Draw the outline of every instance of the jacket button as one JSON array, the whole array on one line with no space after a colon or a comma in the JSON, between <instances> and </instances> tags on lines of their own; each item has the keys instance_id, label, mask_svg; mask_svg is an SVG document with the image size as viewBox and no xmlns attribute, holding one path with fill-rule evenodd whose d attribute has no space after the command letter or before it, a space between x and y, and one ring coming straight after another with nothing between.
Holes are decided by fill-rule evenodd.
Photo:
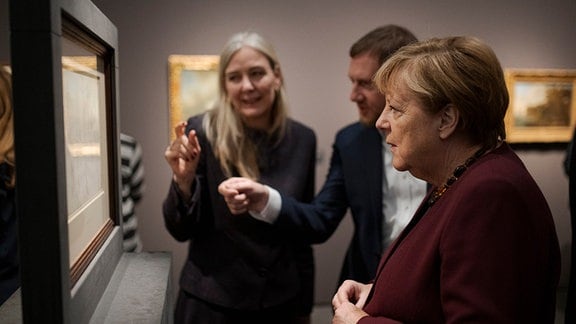
<instances>
[{"instance_id":1,"label":"jacket button","mask_svg":"<svg viewBox=\"0 0 576 324\"><path fill-rule=\"evenodd\" d=\"M257 272L259 276L264 277L266 277L268 274L268 269L264 267L260 267Z\"/></svg>"}]
</instances>

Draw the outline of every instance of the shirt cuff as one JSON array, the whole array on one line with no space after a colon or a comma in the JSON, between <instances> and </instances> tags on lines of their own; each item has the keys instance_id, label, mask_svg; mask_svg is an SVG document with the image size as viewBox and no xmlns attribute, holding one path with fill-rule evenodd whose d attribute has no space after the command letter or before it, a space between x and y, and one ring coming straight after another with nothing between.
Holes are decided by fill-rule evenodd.
<instances>
[{"instance_id":1,"label":"shirt cuff","mask_svg":"<svg viewBox=\"0 0 576 324\"><path fill-rule=\"evenodd\" d=\"M255 219L263 221L267 223L272 224L276 221L280 212L282 202L281 197L278 191L266 185L265 186L268 191L269 195L267 203L263 210L260 212L253 211L249 211L250 215Z\"/></svg>"}]
</instances>

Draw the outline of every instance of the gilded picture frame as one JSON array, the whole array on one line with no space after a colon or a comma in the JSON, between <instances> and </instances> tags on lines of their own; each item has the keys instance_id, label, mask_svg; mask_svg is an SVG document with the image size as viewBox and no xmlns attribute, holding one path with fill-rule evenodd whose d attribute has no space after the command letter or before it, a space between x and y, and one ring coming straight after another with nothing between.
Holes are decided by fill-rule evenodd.
<instances>
[{"instance_id":1,"label":"gilded picture frame","mask_svg":"<svg viewBox=\"0 0 576 324\"><path fill-rule=\"evenodd\" d=\"M175 138L174 129L176 125L192 116L203 112L209 109L215 104L218 99L218 73L219 55L170 55L168 59L169 69L169 127L170 141Z\"/></svg>"},{"instance_id":2,"label":"gilded picture frame","mask_svg":"<svg viewBox=\"0 0 576 324\"><path fill-rule=\"evenodd\" d=\"M576 70L556 69L505 69L505 76L510 98L509 106L505 117L507 141L511 143L561 143L570 142L576 121Z\"/></svg>"}]
</instances>

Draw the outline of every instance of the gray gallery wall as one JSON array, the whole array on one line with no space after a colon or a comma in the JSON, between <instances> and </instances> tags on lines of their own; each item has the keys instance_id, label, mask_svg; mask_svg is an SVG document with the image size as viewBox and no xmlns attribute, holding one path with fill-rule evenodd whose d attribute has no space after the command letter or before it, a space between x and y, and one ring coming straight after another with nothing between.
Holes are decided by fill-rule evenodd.
<instances>
[{"instance_id":1,"label":"gray gallery wall","mask_svg":"<svg viewBox=\"0 0 576 324\"><path fill-rule=\"evenodd\" d=\"M383 0L327 0L323 1L299 0L282 1L258 0L229 1L217 0L168 0L160 1L116 0L95 0L94 3L119 27L120 77L119 84L122 131L134 135L143 145L147 187L143 201L137 210L145 249L151 251L173 251L175 284L186 254L186 245L173 240L164 228L160 207L171 176L162 154L169 141L168 116L168 56L172 54L217 54L229 36L237 31L251 29L260 32L275 44L284 72L293 117L310 125L318 136L317 186L323 184L334 134L342 126L356 119L356 108L348 99L349 84L346 74L348 60L347 51L352 42L369 30L381 24L396 23L408 27L420 38L461 34L479 36L491 45L505 68L576 68L576 0L506 0L502 1L420 0L387 1ZM562 170L564 145L551 147L523 148L517 151L542 188L554 215L563 253L562 287L567 284L570 238L568 200L568 181ZM351 221L347 217L335 235L326 243L315 247L318 274L316 299L318 303L328 303L331 299L345 248L350 238ZM0 0L0 62L9 62L7 0Z\"/></svg>"}]
</instances>

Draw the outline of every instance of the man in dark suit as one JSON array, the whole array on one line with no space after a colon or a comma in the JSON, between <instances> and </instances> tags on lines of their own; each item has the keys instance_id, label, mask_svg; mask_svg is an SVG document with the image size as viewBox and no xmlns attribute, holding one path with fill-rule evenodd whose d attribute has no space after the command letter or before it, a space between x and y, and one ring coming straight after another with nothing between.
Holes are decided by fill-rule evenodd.
<instances>
[{"instance_id":1,"label":"man in dark suit","mask_svg":"<svg viewBox=\"0 0 576 324\"><path fill-rule=\"evenodd\" d=\"M232 178L222 183L220 189L231 210L250 211L253 217L292 230L297 238L313 243L322 243L332 235L350 208L354 226L354 235L345 257L338 285L346 278L366 282L373 278L382 253L407 224L426 193L426 184L405 172L399 173L391 166L391 156L381 134L375 127L375 123L385 105L385 96L377 91L373 85L372 78L383 62L400 47L418 40L411 32L401 26L387 25L372 30L354 43L350 49L350 60L348 75L352 85L350 100L357 104L359 121L344 127L336 135L328 174L324 185L311 204L301 203L287 196L282 196L274 189L243 178Z\"/></svg>"}]
</instances>

